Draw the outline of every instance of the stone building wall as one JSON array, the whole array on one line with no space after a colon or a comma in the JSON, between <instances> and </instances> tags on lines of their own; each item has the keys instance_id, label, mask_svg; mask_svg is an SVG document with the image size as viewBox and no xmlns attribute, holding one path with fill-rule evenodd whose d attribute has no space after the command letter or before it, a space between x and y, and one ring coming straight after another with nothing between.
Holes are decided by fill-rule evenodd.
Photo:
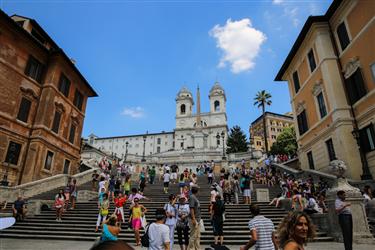
<instances>
[{"instance_id":1,"label":"stone building wall","mask_svg":"<svg viewBox=\"0 0 375 250\"><path fill-rule=\"evenodd\" d=\"M60 174L74 174L78 172L80 154L81 136L87 99L91 96L96 96L95 92L64 53L34 20L19 16L8 17L6 13L0 11L0 144L0 178L7 174L10 185L15 185L25 183ZM60 78L63 73L70 81L69 92L65 95L59 90ZM61 116L57 132L52 131L55 112L59 112ZM44 41L39 40L28 32L35 30L44 37ZM82 106L75 101L76 91L82 94ZM50 166L46 167L47 152L52 156ZM21 108L27 103L31 104L28 112ZM40 73L36 74L35 65L42 65ZM25 118L21 118L20 113L26 114Z\"/></svg>"}]
</instances>

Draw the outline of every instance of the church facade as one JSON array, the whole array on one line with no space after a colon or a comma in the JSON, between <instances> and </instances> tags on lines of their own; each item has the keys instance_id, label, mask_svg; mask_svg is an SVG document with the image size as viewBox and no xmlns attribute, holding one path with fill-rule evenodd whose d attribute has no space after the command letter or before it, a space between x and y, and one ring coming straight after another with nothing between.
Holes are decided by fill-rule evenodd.
<instances>
[{"instance_id":1,"label":"church facade","mask_svg":"<svg viewBox=\"0 0 375 250\"><path fill-rule=\"evenodd\" d=\"M210 90L209 95L210 110L207 112L201 112L200 107L200 92L198 87L196 95L196 108L192 92L185 87L179 91L176 97L176 117L175 115L176 125L174 131L168 132L139 134L137 135L128 135L112 137L98 137L92 134L88 138L87 143L107 153L115 155L123 159L130 155L137 156L150 156L178 154L185 152L194 152L223 151L223 145L226 146L227 134L226 96L224 90L217 81ZM196 112L192 113L195 107Z\"/></svg>"}]
</instances>

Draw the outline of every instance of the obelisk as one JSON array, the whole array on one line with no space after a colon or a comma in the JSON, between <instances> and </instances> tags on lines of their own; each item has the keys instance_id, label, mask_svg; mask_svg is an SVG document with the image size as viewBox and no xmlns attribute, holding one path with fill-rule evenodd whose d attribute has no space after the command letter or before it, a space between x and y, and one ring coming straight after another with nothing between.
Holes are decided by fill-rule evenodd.
<instances>
[{"instance_id":1,"label":"obelisk","mask_svg":"<svg viewBox=\"0 0 375 250\"><path fill-rule=\"evenodd\" d=\"M200 94L199 85L197 88L197 100L196 119L196 125L195 130L193 135L194 139L194 148L197 149L202 149L204 146L204 135L202 131L201 111L200 108Z\"/></svg>"},{"instance_id":2,"label":"obelisk","mask_svg":"<svg viewBox=\"0 0 375 250\"><path fill-rule=\"evenodd\" d=\"M196 117L196 130L202 131L201 116L200 97L200 91L199 86L198 84L197 91L197 100Z\"/></svg>"}]
</instances>

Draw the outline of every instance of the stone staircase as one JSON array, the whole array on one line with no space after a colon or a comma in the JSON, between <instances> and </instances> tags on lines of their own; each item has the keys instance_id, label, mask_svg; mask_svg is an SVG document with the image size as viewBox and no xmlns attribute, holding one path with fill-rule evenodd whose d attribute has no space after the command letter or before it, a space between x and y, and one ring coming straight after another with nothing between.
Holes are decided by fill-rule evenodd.
<instances>
[{"instance_id":1,"label":"stone staircase","mask_svg":"<svg viewBox=\"0 0 375 250\"><path fill-rule=\"evenodd\" d=\"M55 221L55 210L44 211L39 215L27 218L25 221L16 223L14 226L0 232L0 238L34 239L55 240L53 239L65 240L94 241L101 233L94 233L98 210L96 200L86 202L77 202L76 209L67 211L63 216L62 222ZM227 204L226 207L226 220L224 223L224 241L226 245L238 245L246 243L249 238L248 222L252 217L249 210L249 206L244 204L234 205ZM206 245L213 243L213 239L212 226L210 225L208 209L209 203L209 194L210 190L205 178L201 177L198 182L200 186L200 191L198 196L201 202L201 211L205 226L206 231L202 233L201 244ZM151 201L143 201L141 202L148 210L146 217L149 222L153 220L156 208L163 207L167 200L168 195L163 193L162 183L158 182L152 185L148 184L145 190L145 195L152 199ZM261 209L261 213L272 220L276 227L287 213L287 212L264 203L257 203ZM122 225L122 230L119 238L134 244L134 232ZM318 232L316 241L330 241L334 240L324 232ZM38 198L53 198L56 192L48 192L37 197ZM278 192L278 188L270 188L270 197L275 197ZM170 193L177 193L178 189L177 185L170 184ZM90 182L81 186L80 189L85 188L90 189ZM254 184L254 188L265 188L265 185ZM128 204L125 209L125 213L126 221L128 218ZM110 212L115 209L112 202ZM255 197L252 198L253 202L255 202Z\"/></svg>"}]
</instances>

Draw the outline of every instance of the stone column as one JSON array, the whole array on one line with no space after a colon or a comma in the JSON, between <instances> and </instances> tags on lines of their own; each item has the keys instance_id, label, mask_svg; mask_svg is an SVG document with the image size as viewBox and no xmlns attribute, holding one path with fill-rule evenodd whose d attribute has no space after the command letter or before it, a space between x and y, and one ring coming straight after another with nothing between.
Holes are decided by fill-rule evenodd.
<instances>
[{"instance_id":1,"label":"stone column","mask_svg":"<svg viewBox=\"0 0 375 250\"><path fill-rule=\"evenodd\" d=\"M335 201L337 196L336 193L341 190L345 191L346 195L346 201L351 203L350 209L351 209L353 220L353 243L362 244L374 244L375 241L370 232L364 207L363 197L359 189L354 187L349 184L345 178L339 177L335 182L334 187L328 190L327 195L327 200L329 212L328 213L329 220L330 233L336 240L343 241L341 229L338 220L338 216L335 211Z\"/></svg>"}]
</instances>

